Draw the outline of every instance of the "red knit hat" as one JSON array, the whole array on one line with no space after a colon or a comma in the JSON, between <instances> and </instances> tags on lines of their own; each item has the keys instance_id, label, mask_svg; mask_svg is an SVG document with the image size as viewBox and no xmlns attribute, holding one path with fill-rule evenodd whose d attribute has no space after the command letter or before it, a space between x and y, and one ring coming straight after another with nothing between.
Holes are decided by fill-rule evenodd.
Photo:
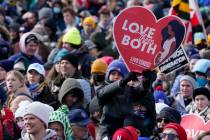
<instances>
[{"instance_id":1,"label":"red knit hat","mask_svg":"<svg viewBox=\"0 0 210 140\"><path fill-rule=\"evenodd\" d=\"M138 138L137 134L136 129L131 126L129 126L127 127L118 129L114 134L112 138L112 140L138 140Z\"/></svg>"},{"instance_id":2,"label":"red knit hat","mask_svg":"<svg viewBox=\"0 0 210 140\"><path fill-rule=\"evenodd\" d=\"M187 135L183 127L180 125L176 123L171 123L167 124L164 128L163 131L167 128L171 128L175 130L180 138L180 140L187 140Z\"/></svg>"}]
</instances>

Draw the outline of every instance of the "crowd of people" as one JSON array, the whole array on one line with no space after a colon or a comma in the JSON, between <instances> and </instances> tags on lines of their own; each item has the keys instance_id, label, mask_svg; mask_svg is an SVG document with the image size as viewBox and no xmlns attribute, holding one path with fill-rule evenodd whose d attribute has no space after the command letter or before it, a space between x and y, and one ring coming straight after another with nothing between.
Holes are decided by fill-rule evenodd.
<instances>
[{"instance_id":1,"label":"crowd of people","mask_svg":"<svg viewBox=\"0 0 210 140\"><path fill-rule=\"evenodd\" d=\"M201 117L206 123L210 118L210 50L208 45L210 42L210 0L198 0L207 36L200 26L193 27L193 42L190 44L185 44L184 49L189 59L189 64L180 69L168 74L161 73L160 71L144 69L141 73L129 71L117 50L113 37L113 26L114 20L121 10L127 7L136 6L142 6L152 11L158 20L168 14L172 4L170 0L37 0L2 0L0 3L0 111L0 140L114 140L187 140L187 133L181 124L182 116L188 114L195 114ZM210 130L199 135L195 140L207 140L210 136Z\"/></svg>"}]
</instances>

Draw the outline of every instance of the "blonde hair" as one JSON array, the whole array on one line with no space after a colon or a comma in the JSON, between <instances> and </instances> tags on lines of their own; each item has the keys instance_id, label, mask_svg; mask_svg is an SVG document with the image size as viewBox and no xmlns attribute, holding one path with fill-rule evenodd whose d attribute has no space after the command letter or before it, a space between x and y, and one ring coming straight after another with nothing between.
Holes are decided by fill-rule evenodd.
<instances>
[{"instance_id":1,"label":"blonde hair","mask_svg":"<svg viewBox=\"0 0 210 140\"><path fill-rule=\"evenodd\" d=\"M7 73L6 80L7 78L10 74L13 74L21 83L25 83L25 78L22 73L19 73L21 72L14 70L12 70L8 72Z\"/></svg>"}]
</instances>

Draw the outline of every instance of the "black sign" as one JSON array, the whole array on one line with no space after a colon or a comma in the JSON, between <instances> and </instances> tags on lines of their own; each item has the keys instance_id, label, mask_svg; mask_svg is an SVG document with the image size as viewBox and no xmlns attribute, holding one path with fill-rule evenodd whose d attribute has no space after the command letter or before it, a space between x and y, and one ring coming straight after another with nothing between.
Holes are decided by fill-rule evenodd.
<instances>
[{"instance_id":1,"label":"black sign","mask_svg":"<svg viewBox=\"0 0 210 140\"><path fill-rule=\"evenodd\" d=\"M161 72L166 74L176 70L179 69L187 64L188 64L188 58L181 46L168 58L168 59L158 66L158 67L160 71Z\"/></svg>"}]
</instances>

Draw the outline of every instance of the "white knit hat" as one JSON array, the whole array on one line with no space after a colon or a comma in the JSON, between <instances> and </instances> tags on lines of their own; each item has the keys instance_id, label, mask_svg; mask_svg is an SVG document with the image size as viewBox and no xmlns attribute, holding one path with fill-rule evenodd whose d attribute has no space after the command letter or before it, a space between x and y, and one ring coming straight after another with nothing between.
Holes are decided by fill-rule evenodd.
<instances>
[{"instance_id":1,"label":"white knit hat","mask_svg":"<svg viewBox=\"0 0 210 140\"><path fill-rule=\"evenodd\" d=\"M33 115L40 119L41 120L45 123L46 127L48 127L49 117L50 113L54 111L54 109L50 106L46 104L36 101L37 102L33 102L27 106L25 112L24 111L24 116L25 116L29 114Z\"/></svg>"},{"instance_id":2,"label":"white knit hat","mask_svg":"<svg viewBox=\"0 0 210 140\"><path fill-rule=\"evenodd\" d=\"M26 107L32 102L27 101L29 100L23 100L25 101L21 101L18 106L18 108L15 113L15 118L20 117L24 117L24 113L26 109Z\"/></svg>"}]
</instances>

